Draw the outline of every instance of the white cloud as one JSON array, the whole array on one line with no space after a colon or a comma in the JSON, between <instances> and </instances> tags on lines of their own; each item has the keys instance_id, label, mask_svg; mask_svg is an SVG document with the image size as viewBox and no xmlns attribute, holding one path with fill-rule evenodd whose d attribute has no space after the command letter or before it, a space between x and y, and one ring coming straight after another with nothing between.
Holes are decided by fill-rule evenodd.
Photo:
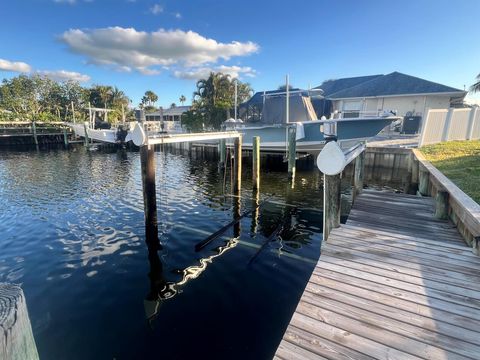
<instances>
[{"instance_id":1,"label":"white cloud","mask_svg":"<svg viewBox=\"0 0 480 360\"><path fill-rule=\"evenodd\" d=\"M163 7L159 4L155 4L154 6L149 9L149 10L152 14L157 15L163 12L164 11Z\"/></svg>"},{"instance_id":2,"label":"white cloud","mask_svg":"<svg viewBox=\"0 0 480 360\"><path fill-rule=\"evenodd\" d=\"M33 73L45 76L57 81L63 81L72 80L80 82L86 82L90 81L90 76L76 72L74 72L63 70L57 70L53 71L49 70L37 70L33 71L31 66L29 64L22 62L14 62L3 59L0 59L0 71L8 71L24 73Z\"/></svg>"},{"instance_id":3,"label":"white cloud","mask_svg":"<svg viewBox=\"0 0 480 360\"><path fill-rule=\"evenodd\" d=\"M68 47L74 53L85 55L90 63L111 66L117 69L134 69L140 72L152 71L156 72L154 66L161 66L180 65L188 67L196 67L217 62L219 59L228 60L233 57L249 55L258 51L259 46L252 42L243 42L233 41L229 43L222 43L213 39L207 38L193 31L173 30L160 29L154 32L137 31L133 28L111 27L87 30L73 29L64 32L60 38Z\"/></svg>"},{"instance_id":4,"label":"white cloud","mask_svg":"<svg viewBox=\"0 0 480 360\"><path fill-rule=\"evenodd\" d=\"M176 14L175 12L175 18L179 19L183 18L182 17L181 13L177 12Z\"/></svg>"},{"instance_id":5,"label":"white cloud","mask_svg":"<svg viewBox=\"0 0 480 360\"><path fill-rule=\"evenodd\" d=\"M256 71L250 67L228 66L222 65L217 67L201 67L174 71L174 76L181 79L197 80L203 78L207 78L211 72L221 72L229 75L233 78L238 78L242 76L251 77L255 77Z\"/></svg>"},{"instance_id":6,"label":"white cloud","mask_svg":"<svg viewBox=\"0 0 480 360\"><path fill-rule=\"evenodd\" d=\"M6 71L19 72L28 73L32 70L30 65L26 63L22 62L14 62L3 59L0 59L0 71Z\"/></svg>"},{"instance_id":7,"label":"white cloud","mask_svg":"<svg viewBox=\"0 0 480 360\"><path fill-rule=\"evenodd\" d=\"M62 4L66 4L73 5L77 3L77 0L53 0L54 3ZM81 0L86 3L90 3L94 2L94 0Z\"/></svg>"},{"instance_id":8,"label":"white cloud","mask_svg":"<svg viewBox=\"0 0 480 360\"><path fill-rule=\"evenodd\" d=\"M81 83L90 81L90 76L76 72L73 72L64 70L60 70L54 71L45 70L43 71L36 71L37 74L45 76L53 80L62 82L65 81L71 80L76 81Z\"/></svg>"}]
</instances>

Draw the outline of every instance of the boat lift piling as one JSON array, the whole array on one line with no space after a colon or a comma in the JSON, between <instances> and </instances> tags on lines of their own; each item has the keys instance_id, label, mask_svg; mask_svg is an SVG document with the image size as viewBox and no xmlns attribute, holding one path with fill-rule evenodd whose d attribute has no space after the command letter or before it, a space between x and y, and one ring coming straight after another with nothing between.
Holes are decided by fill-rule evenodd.
<instances>
[{"instance_id":1,"label":"boat lift piling","mask_svg":"<svg viewBox=\"0 0 480 360\"><path fill-rule=\"evenodd\" d=\"M88 122L84 122L84 146L88 148L89 144L88 127Z\"/></svg>"},{"instance_id":2,"label":"boat lift piling","mask_svg":"<svg viewBox=\"0 0 480 360\"><path fill-rule=\"evenodd\" d=\"M259 136L255 136L254 138L253 136L252 151L252 184L253 190L259 190L260 186L260 138Z\"/></svg>"},{"instance_id":3,"label":"boat lift piling","mask_svg":"<svg viewBox=\"0 0 480 360\"><path fill-rule=\"evenodd\" d=\"M345 151L341 149L337 142L336 122L328 122L323 125L323 131L325 135L326 144L320 153L317 159L317 166L324 175L323 210L323 240L327 241L331 230L340 226L341 208L341 180L343 171L348 164L355 160L354 193L360 193L363 187L364 165L364 160L363 158L366 147L366 143L362 142Z\"/></svg>"},{"instance_id":4,"label":"boat lift piling","mask_svg":"<svg viewBox=\"0 0 480 360\"><path fill-rule=\"evenodd\" d=\"M288 142L288 178L293 182L295 177L296 167L296 127L292 126L287 127L288 134L287 132Z\"/></svg>"},{"instance_id":5,"label":"boat lift piling","mask_svg":"<svg viewBox=\"0 0 480 360\"><path fill-rule=\"evenodd\" d=\"M219 171L221 171L225 169L226 155L226 140L224 139L220 139L219 144L219 161L218 168L219 166Z\"/></svg>"},{"instance_id":6,"label":"boat lift piling","mask_svg":"<svg viewBox=\"0 0 480 360\"><path fill-rule=\"evenodd\" d=\"M136 110L137 123L132 133L132 140L134 144L140 147L140 152L142 175L142 183L144 204L145 220L146 242L149 249L159 250L161 247L158 237L158 223L156 201L155 154L154 146L158 144L168 144L207 140L219 140L234 139L234 153L233 182L232 191L236 200L234 203L234 216L238 223L241 207L240 199L241 185L242 136L239 132L233 131L202 133L174 134L163 134L149 135L144 128L145 114L143 110ZM240 229L239 225L234 227L234 233L239 235Z\"/></svg>"},{"instance_id":7,"label":"boat lift piling","mask_svg":"<svg viewBox=\"0 0 480 360\"><path fill-rule=\"evenodd\" d=\"M242 162L242 140L241 136L239 136L234 139L234 160L233 179L234 183L233 184L233 191L237 196L241 191L241 184Z\"/></svg>"}]
</instances>

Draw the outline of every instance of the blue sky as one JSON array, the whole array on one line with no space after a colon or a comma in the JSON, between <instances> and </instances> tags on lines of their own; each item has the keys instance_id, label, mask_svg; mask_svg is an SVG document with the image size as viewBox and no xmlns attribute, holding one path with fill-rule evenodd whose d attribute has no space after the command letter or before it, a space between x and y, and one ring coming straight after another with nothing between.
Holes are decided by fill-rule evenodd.
<instances>
[{"instance_id":1,"label":"blue sky","mask_svg":"<svg viewBox=\"0 0 480 360\"><path fill-rule=\"evenodd\" d=\"M195 87L195 79L211 69L227 71L250 83L256 91L275 88L284 82L285 74L289 74L292 85L300 87L316 86L326 79L384 73L398 71L462 89L472 84L480 69L480 28L478 24L480 1L475 0L357 1L324 0L298 1L131 0L0 0L0 78L18 75L20 71L39 72L58 79L75 78L88 84L103 84L116 85L127 93L136 105L146 90L154 90L160 97L158 105L167 106L184 94L189 102Z\"/></svg>"}]
</instances>

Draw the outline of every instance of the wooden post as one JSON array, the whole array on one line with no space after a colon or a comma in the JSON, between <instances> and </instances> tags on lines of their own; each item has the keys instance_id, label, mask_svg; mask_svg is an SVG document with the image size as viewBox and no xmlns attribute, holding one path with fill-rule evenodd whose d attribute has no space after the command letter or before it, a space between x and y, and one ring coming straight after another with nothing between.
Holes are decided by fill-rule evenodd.
<instances>
[{"instance_id":1,"label":"wooden post","mask_svg":"<svg viewBox=\"0 0 480 360\"><path fill-rule=\"evenodd\" d=\"M219 143L219 165L218 163L219 170L223 170L225 168L226 154L226 139L221 139Z\"/></svg>"},{"instance_id":2,"label":"wooden post","mask_svg":"<svg viewBox=\"0 0 480 360\"><path fill-rule=\"evenodd\" d=\"M323 210L323 240L326 242L330 233L333 228L339 227L340 223L341 207L341 174L336 175L324 175L324 190L323 199L324 203Z\"/></svg>"},{"instance_id":3,"label":"wooden post","mask_svg":"<svg viewBox=\"0 0 480 360\"><path fill-rule=\"evenodd\" d=\"M74 105L73 101L71 102L72 116L72 120L75 125L76 123L75 112Z\"/></svg>"},{"instance_id":4,"label":"wooden post","mask_svg":"<svg viewBox=\"0 0 480 360\"><path fill-rule=\"evenodd\" d=\"M65 127L63 130L63 135L65 148L68 148L69 143L68 138L67 130Z\"/></svg>"},{"instance_id":5,"label":"wooden post","mask_svg":"<svg viewBox=\"0 0 480 360\"><path fill-rule=\"evenodd\" d=\"M411 174L412 181L412 185L414 184L418 186L419 180L419 161L418 161L412 151L411 158L411 163L412 169L411 167L412 176Z\"/></svg>"},{"instance_id":6,"label":"wooden post","mask_svg":"<svg viewBox=\"0 0 480 360\"><path fill-rule=\"evenodd\" d=\"M0 283L0 329L3 329L0 333L0 359L8 360L21 359L38 360L39 357L35 343L29 318L24 294L20 286L12 284Z\"/></svg>"},{"instance_id":7,"label":"wooden post","mask_svg":"<svg viewBox=\"0 0 480 360\"><path fill-rule=\"evenodd\" d=\"M234 178L233 191L238 194L241 190L241 183L242 161L242 137L237 137L239 138L235 138L234 145L234 165L233 174Z\"/></svg>"},{"instance_id":8,"label":"wooden post","mask_svg":"<svg viewBox=\"0 0 480 360\"><path fill-rule=\"evenodd\" d=\"M84 143L85 147L88 147L89 142L88 133L88 122L84 122Z\"/></svg>"},{"instance_id":9,"label":"wooden post","mask_svg":"<svg viewBox=\"0 0 480 360\"><path fill-rule=\"evenodd\" d=\"M366 151L364 151L360 154L359 154L355 160L354 175L354 187L353 191L354 195L354 198L363 191L364 175L365 152Z\"/></svg>"},{"instance_id":10,"label":"wooden post","mask_svg":"<svg viewBox=\"0 0 480 360\"><path fill-rule=\"evenodd\" d=\"M260 138L259 136L255 136L254 138L253 136L252 151L252 177L253 189L257 191L260 187Z\"/></svg>"},{"instance_id":11,"label":"wooden post","mask_svg":"<svg viewBox=\"0 0 480 360\"><path fill-rule=\"evenodd\" d=\"M253 207L252 216L251 228L250 232L251 236L255 236L256 233L258 228L259 222L259 213L260 195L259 190L254 188L252 192L252 209Z\"/></svg>"},{"instance_id":12,"label":"wooden post","mask_svg":"<svg viewBox=\"0 0 480 360\"><path fill-rule=\"evenodd\" d=\"M38 145L38 139L37 135L36 122L34 121L32 121L32 132L35 145L39 146Z\"/></svg>"},{"instance_id":13,"label":"wooden post","mask_svg":"<svg viewBox=\"0 0 480 360\"><path fill-rule=\"evenodd\" d=\"M428 196L429 194L429 173L427 169L421 168L420 167L419 176L419 188L418 193L423 196Z\"/></svg>"},{"instance_id":14,"label":"wooden post","mask_svg":"<svg viewBox=\"0 0 480 360\"><path fill-rule=\"evenodd\" d=\"M239 195L233 197L233 220L238 220L241 216L241 198ZM239 238L241 233L241 221L237 221L233 226L233 237L235 238Z\"/></svg>"},{"instance_id":15,"label":"wooden post","mask_svg":"<svg viewBox=\"0 0 480 360\"><path fill-rule=\"evenodd\" d=\"M448 192L443 190L439 190L437 193L435 200L436 201L435 212L435 217L439 219L448 219L449 201L449 194Z\"/></svg>"},{"instance_id":16,"label":"wooden post","mask_svg":"<svg viewBox=\"0 0 480 360\"><path fill-rule=\"evenodd\" d=\"M296 168L296 128L297 127L291 126L287 128L288 134L288 176L290 180L294 180Z\"/></svg>"},{"instance_id":17,"label":"wooden post","mask_svg":"<svg viewBox=\"0 0 480 360\"><path fill-rule=\"evenodd\" d=\"M149 249L154 250L158 250L161 248L158 236L157 207L156 200L155 162L155 158L154 147L150 145L150 146L145 145L140 147L141 170L142 174L142 182L144 205L146 243Z\"/></svg>"}]
</instances>

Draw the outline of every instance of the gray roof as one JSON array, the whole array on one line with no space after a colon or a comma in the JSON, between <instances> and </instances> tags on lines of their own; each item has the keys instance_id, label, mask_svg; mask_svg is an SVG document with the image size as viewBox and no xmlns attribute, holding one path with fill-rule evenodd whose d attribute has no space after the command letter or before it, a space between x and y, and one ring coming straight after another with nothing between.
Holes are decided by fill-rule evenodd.
<instances>
[{"instance_id":1,"label":"gray roof","mask_svg":"<svg viewBox=\"0 0 480 360\"><path fill-rule=\"evenodd\" d=\"M373 75L356 77L337 79L327 80L323 82L320 86L316 87L316 89L321 88L324 92L324 96L329 98L330 95L342 90L347 89L360 84L374 79L384 75L380 74L378 75Z\"/></svg>"},{"instance_id":2,"label":"gray roof","mask_svg":"<svg viewBox=\"0 0 480 360\"><path fill-rule=\"evenodd\" d=\"M168 116L175 115L181 115L185 112L186 112L190 110L190 106L177 106L172 108L166 109L163 110L163 115L170 115Z\"/></svg>"},{"instance_id":3,"label":"gray roof","mask_svg":"<svg viewBox=\"0 0 480 360\"><path fill-rule=\"evenodd\" d=\"M191 106L176 106L176 107L160 110L151 113L147 113L146 116L161 116L162 114L165 116L181 115L186 112L190 110Z\"/></svg>"},{"instance_id":4,"label":"gray roof","mask_svg":"<svg viewBox=\"0 0 480 360\"><path fill-rule=\"evenodd\" d=\"M465 95L466 92L458 89L440 84L397 72L394 72L386 75L375 75L358 78L351 78L328 81L319 86L321 89L323 84L327 85L327 89L334 89L341 88L340 90L330 91L326 94L326 98L335 99L390 96L415 94L448 93L458 93L459 96ZM349 87L344 87L343 85L351 82L356 84ZM339 82L339 85L335 85L334 82ZM363 78L365 81L359 81Z\"/></svg>"}]
</instances>

